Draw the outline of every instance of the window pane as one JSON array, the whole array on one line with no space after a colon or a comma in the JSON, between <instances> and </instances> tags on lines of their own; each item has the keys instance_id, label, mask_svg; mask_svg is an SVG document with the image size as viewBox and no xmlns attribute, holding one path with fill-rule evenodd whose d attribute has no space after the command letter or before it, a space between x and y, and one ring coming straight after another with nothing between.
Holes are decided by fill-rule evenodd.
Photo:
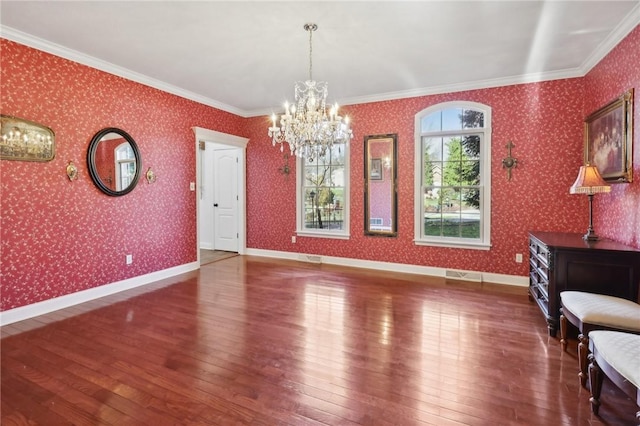
<instances>
[{"instance_id":1,"label":"window pane","mask_svg":"<svg viewBox=\"0 0 640 426\"><path fill-rule=\"evenodd\" d=\"M470 135L462 138L462 146L464 155L469 159L480 160L480 137L477 135Z\"/></svg>"},{"instance_id":2,"label":"window pane","mask_svg":"<svg viewBox=\"0 0 640 426\"><path fill-rule=\"evenodd\" d=\"M424 207L424 212L430 214L435 213L439 213L441 208L440 205L439 194L440 196L440 188L431 186L424 187L423 199Z\"/></svg>"},{"instance_id":3,"label":"window pane","mask_svg":"<svg viewBox=\"0 0 640 426\"><path fill-rule=\"evenodd\" d=\"M445 139L444 146L445 156L447 161L459 161L462 157L462 150L461 137L450 137Z\"/></svg>"},{"instance_id":4,"label":"window pane","mask_svg":"<svg viewBox=\"0 0 640 426\"><path fill-rule=\"evenodd\" d=\"M331 178L331 183L333 186L340 187L344 187L345 185L345 172L344 167L339 167L341 168L334 168L332 169Z\"/></svg>"},{"instance_id":5,"label":"window pane","mask_svg":"<svg viewBox=\"0 0 640 426\"><path fill-rule=\"evenodd\" d=\"M480 185L480 161L466 161L461 163L461 185Z\"/></svg>"},{"instance_id":6,"label":"window pane","mask_svg":"<svg viewBox=\"0 0 640 426\"><path fill-rule=\"evenodd\" d=\"M315 186L321 183L322 177L318 175L318 167L315 165L311 166L305 166L305 186Z\"/></svg>"},{"instance_id":7,"label":"window pane","mask_svg":"<svg viewBox=\"0 0 640 426\"><path fill-rule=\"evenodd\" d=\"M461 163L457 161L452 162L444 162L443 185L446 186L459 186L461 183Z\"/></svg>"},{"instance_id":8,"label":"window pane","mask_svg":"<svg viewBox=\"0 0 640 426\"><path fill-rule=\"evenodd\" d=\"M343 211L345 199L344 189L345 185L345 147L343 143L332 147L324 156L311 162L303 158L304 167L303 212L304 217L303 224L303 229L323 229L328 230L343 229Z\"/></svg>"},{"instance_id":9,"label":"window pane","mask_svg":"<svg viewBox=\"0 0 640 426\"><path fill-rule=\"evenodd\" d=\"M424 225L424 236L442 236L442 219L440 215L425 214Z\"/></svg>"},{"instance_id":10,"label":"window pane","mask_svg":"<svg viewBox=\"0 0 640 426\"><path fill-rule=\"evenodd\" d=\"M479 111L468 109L464 109L462 117L462 122L463 128L484 128L484 114Z\"/></svg>"},{"instance_id":11,"label":"window pane","mask_svg":"<svg viewBox=\"0 0 640 426\"><path fill-rule=\"evenodd\" d=\"M461 121L463 110L460 108L453 108L442 111L442 131L458 130L462 129L462 121Z\"/></svg>"},{"instance_id":12,"label":"window pane","mask_svg":"<svg viewBox=\"0 0 640 426\"><path fill-rule=\"evenodd\" d=\"M424 151L429 153L430 159L433 161L442 161L443 157L443 138L439 137L429 137L428 139L426 136L423 140Z\"/></svg>"},{"instance_id":13,"label":"window pane","mask_svg":"<svg viewBox=\"0 0 640 426\"><path fill-rule=\"evenodd\" d=\"M442 113L443 112L439 111L424 117L421 120L421 132L434 132L442 130Z\"/></svg>"},{"instance_id":14,"label":"window pane","mask_svg":"<svg viewBox=\"0 0 640 426\"><path fill-rule=\"evenodd\" d=\"M328 156L330 156L330 163L335 166L336 165L344 165L345 155L345 148L344 144L337 144L332 147L330 151L328 151Z\"/></svg>"},{"instance_id":15,"label":"window pane","mask_svg":"<svg viewBox=\"0 0 640 426\"><path fill-rule=\"evenodd\" d=\"M305 220L304 227L307 229L343 229L343 214L344 188L338 188L321 187L317 188L307 188L305 191L306 196L305 205Z\"/></svg>"}]
</instances>

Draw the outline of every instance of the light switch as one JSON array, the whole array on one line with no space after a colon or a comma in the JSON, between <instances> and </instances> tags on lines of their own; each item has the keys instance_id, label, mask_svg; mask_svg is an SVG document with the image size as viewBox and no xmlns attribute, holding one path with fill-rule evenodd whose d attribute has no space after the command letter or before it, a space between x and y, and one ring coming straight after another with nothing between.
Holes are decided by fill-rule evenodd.
<instances>
[{"instance_id":1,"label":"light switch","mask_svg":"<svg viewBox=\"0 0 640 426\"><path fill-rule=\"evenodd\" d=\"M195 191L195 182L190 182L190 189L191 191Z\"/></svg>"}]
</instances>

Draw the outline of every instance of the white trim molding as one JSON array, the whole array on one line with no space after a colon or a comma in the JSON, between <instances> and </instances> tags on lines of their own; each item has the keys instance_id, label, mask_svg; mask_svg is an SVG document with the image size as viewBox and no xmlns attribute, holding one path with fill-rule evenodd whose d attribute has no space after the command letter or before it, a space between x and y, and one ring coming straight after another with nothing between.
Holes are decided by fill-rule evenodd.
<instances>
[{"instance_id":1,"label":"white trim molding","mask_svg":"<svg viewBox=\"0 0 640 426\"><path fill-rule=\"evenodd\" d=\"M201 178L201 156L199 145L201 141L210 142L235 147L240 149L240 153L238 179L239 198L238 213L239 220L238 225L238 253L242 255L246 249L246 153L246 147L249 142L248 138L233 135L199 127L192 127L195 137L196 177L196 190L198 194L202 185ZM198 264L200 260L200 197L196 195L196 218L197 236L196 247Z\"/></svg>"},{"instance_id":2,"label":"white trim molding","mask_svg":"<svg viewBox=\"0 0 640 426\"><path fill-rule=\"evenodd\" d=\"M247 116L245 112L237 108L195 93L164 82L86 54L12 28L3 25L1 36L6 39L79 63L156 89L187 99L243 117Z\"/></svg>"},{"instance_id":3,"label":"white trim molding","mask_svg":"<svg viewBox=\"0 0 640 426\"><path fill-rule=\"evenodd\" d=\"M529 287L529 277L494 273L460 270L454 270L438 267L404 264L318 255L257 249L247 249L245 254L255 256L316 263L320 263L376 270L465 280L521 287ZM117 293L154 283L160 280L172 277L199 269L199 262L192 262L152 273L108 284L1 312L0 313L0 327L94 300Z\"/></svg>"},{"instance_id":4,"label":"white trim molding","mask_svg":"<svg viewBox=\"0 0 640 426\"><path fill-rule=\"evenodd\" d=\"M455 278L461 280L465 280L521 287L529 287L529 277L476 271L462 270L455 270L437 267L366 260L319 255L258 249L247 249L246 255L274 258L307 262L314 263L322 263L359 268L402 273L432 276L446 278Z\"/></svg>"},{"instance_id":5,"label":"white trim molding","mask_svg":"<svg viewBox=\"0 0 640 426\"><path fill-rule=\"evenodd\" d=\"M117 293L157 282L157 281L199 269L199 262L193 262L185 264L159 271L84 290L58 297L0 312L0 326L4 326L9 324L80 304Z\"/></svg>"}]
</instances>

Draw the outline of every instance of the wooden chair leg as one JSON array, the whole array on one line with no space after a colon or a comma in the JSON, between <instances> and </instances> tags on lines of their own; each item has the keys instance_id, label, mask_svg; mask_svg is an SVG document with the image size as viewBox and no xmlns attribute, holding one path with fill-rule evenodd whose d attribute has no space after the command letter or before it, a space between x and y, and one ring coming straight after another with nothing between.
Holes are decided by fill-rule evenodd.
<instances>
[{"instance_id":1,"label":"wooden chair leg","mask_svg":"<svg viewBox=\"0 0 640 426\"><path fill-rule=\"evenodd\" d=\"M590 363L588 369L589 375L589 379L591 391L591 396L590 400L592 412L597 415L599 410L600 402L599 400L601 392L603 380L603 374L596 362L593 354L589 354L589 359Z\"/></svg>"},{"instance_id":2,"label":"wooden chair leg","mask_svg":"<svg viewBox=\"0 0 640 426\"><path fill-rule=\"evenodd\" d=\"M567 348L567 320L565 316L564 315L560 315L560 330L561 338L560 342L561 344L562 350L566 352Z\"/></svg>"},{"instance_id":3,"label":"wooden chair leg","mask_svg":"<svg viewBox=\"0 0 640 426\"><path fill-rule=\"evenodd\" d=\"M581 386L586 388L587 379L588 375L588 362L587 358L588 354L589 341L588 337L583 334L578 335L579 342L578 347L578 359L580 372L579 373L579 377Z\"/></svg>"}]
</instances>

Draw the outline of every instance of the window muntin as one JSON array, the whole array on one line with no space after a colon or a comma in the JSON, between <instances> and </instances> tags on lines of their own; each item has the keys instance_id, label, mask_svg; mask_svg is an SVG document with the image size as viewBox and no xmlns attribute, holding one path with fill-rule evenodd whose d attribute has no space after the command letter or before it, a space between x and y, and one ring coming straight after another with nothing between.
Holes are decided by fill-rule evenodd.
<instances>
[{"instance_id":1,"label":"window muntin","mask_svg":"<svg viewBox=\"0 0 640 426\"><path fill-rule=\"evenodd\" d=\"M487 248L490 244L490 165L490 108L480 104L453 102L437 105L427 109L416 115L416 207L416 243L452 246L467 246L471 248ZM487 165L487 170L482 166Z\"/></svg>"},{"instance_id":2,"label":"window muntin","mask_svg":"<svg viewBox=\"0 0 640 426\"><path fill-rule=\"evenodd\" d=\"M298 159L298 166L301 171L298 181L298 225L297 233L309 236L342 237L348 237L348 144L335 144L324 156L311 161L304 158Z\"/></svg>"}]
</instances>

